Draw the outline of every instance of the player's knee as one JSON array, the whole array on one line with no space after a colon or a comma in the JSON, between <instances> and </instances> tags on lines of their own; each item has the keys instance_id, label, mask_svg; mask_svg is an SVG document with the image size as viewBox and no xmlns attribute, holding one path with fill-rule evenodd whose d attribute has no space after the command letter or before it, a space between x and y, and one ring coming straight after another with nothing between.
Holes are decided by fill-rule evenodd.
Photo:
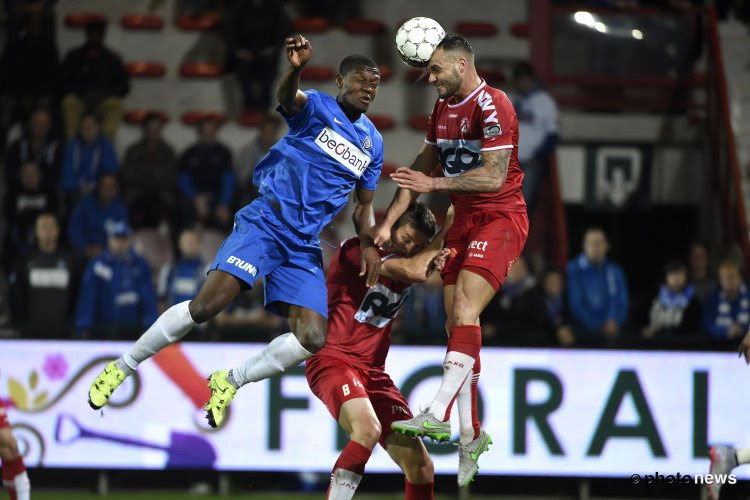
<instances>
[{"instance_id":1,"label":"player's knee","mask_svg":"<svg viewBox=\"0 0 750 500\"><path fill-rule=\"evenodd\" d=\"M294 332L301 344L308 352L315 353L321 349L325 345L327 332L327 326L325 322L311 322L303 326L300 332Z\"/></svg>"},{"instance_id":2,"label":"player's knee","mask_svg":"<svg viewBox=\"0 0 750 500\"><path fill-rule=\"evenodd\" d=\"M352 431L351 439L371 449L375 447L379 441L382 432L382 428L378 420L372 420L368 419L368 421L354 427Z\"/></svg>"},{"instance_id":3,"label":"player's knee","mask_svg":"<svg viewBox=\"0 0 750 500\"><path fill-rule=\"evenodd\" d=\"M434 465L426 450L422 447L418 450L412 450L402 456L399 464L409 482L416 484L422 484L434 481Z\"/></svg>"},{"instance_id":4,"label":"player's knee","mask_svg":"<svg viewBox=\"0 0 750 500\"><path fill-rule=\"evenodd\" d=\"M188 308L190 315L194 322L200 324L204 323L213 317L217 313L212 313L211 309L206 301L201 299L199 296L189 302Z\"/></svg>"}]
</instances>

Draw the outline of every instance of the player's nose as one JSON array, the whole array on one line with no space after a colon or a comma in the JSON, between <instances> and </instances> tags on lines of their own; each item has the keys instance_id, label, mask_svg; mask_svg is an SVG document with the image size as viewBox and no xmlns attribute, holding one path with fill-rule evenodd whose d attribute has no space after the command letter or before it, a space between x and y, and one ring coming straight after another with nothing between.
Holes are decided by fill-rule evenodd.
<instances>
[{"instance_id":1,"label":"player's nose","mask_svg":"<svg viewBox=\"0 0 750 500\"><path fill-rule=\"evenodd\" d=\"M428 73L428 82L431 83L435 83L437 80L436 76L431 73Z\"/></svg>"}]
</instances>

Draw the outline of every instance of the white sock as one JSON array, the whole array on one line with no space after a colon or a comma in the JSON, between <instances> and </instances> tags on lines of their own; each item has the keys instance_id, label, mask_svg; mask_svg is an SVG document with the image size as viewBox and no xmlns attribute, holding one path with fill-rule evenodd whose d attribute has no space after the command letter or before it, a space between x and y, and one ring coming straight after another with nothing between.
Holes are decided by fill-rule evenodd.
<instances>
[{"instance_id":1,"label":"white sock","mask_svg":"<svg viewBox=\"0 0 750 500\"><path fill-rule=\"evenodd\" d=\"M744 448L740 449L736 449L736 453L738 463L738 465L750 463L750 448Z\"/></svg>"},{"instance_id":2,"label":"white sock","mask_svg":"<svg viewBox=\"0 0 750 500\"><path fill-rule=\"evenodd\" d=\"M460 434L459 440L461 444L466 444L474 440L474 431L473 424L471 386L474 378L479 376L470 371L458 394L456 401L459 416Z\"/></svg>"},{"instance_id":3,"label":"white sock","mask_svg":"<svg viewBox=\"0 0 750 500\"><path fill-rule=\"evenodd\" d=\"M196 325L189 313L189 301L185 301L169 308L149 327L125 354L115 362L128 376L137 368L139 364L169 345L181 339Z\"/></svg>"},{"instance_id":4,"label":"white sock","mask_svg":"<svg viewBox=\"0 0 750 500\"><path fill-rule=\"evenodd\" d=\"M275 338L261 351L252 356L231 371L232 376L236 382L238 388L250 382L255 382L265 379L283 372L287 369L296 366L313 355L302 346L291 331Z\"/></svg>"},{"instance_id":5,"label":"white sock","mask_svg":"<svg viewBox=\"0 0 750 500\"><path fill-rule=\"evenodd\" d=\"M455 351L448 351L443 364L444 372L441 385L436 396L430 405L429 410L437 419L444 422L448 420L448 416L446 415L462 385L465 382L474 365L474 358L466 354Z\"/></svg>"},{"instance_id":6,"label":"white sock","mask_svg":"<svg viewBox=\"0 0 750 500\"><path fill-rule=\"evenodd\" d=\"M12 486L15 490L17 500L30 500L30 483L26 470L14 477Z\"/></svg>"},{"instance_id":7,"label":"white sock","mask_svg":"<svg viewBox=\"0 0 750 500\"><path fill-rule=\"evenodd\" d=\"M352 499L361 480L362 476L355 473L355 472L339 468L334 471L332 475L327 497L328 500L348 500Z\"/></svg>"}]
</instances>

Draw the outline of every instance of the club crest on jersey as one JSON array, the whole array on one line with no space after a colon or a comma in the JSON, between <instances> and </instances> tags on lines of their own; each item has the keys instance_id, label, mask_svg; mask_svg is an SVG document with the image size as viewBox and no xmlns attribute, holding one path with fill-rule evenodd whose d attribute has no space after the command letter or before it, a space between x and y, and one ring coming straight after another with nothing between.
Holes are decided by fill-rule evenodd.
<instances>
[{"instance_id":1,"label":"club crest on jersey","mask_svg":"<svg viewBox=\"0 0 750 500\"><path fill-rule=\"evenodd\" d=\"M464 117L461 119L460 126L460 130L461 134L465 135L469 133L469 123L468 118Z\"/></svg>"},{"instance_id":2,"label":"club crest on jersey","mask_svg":"<svg viewBox=\"0 0 750 500\"><path fill-rule=\"evenodd\" d=\"M372 147L372 142L370 136L368 136L370 135L366 136L362 143L363 148L367 150L370 150Z\"/></svg>"},{"instance_id":3,"label":"club crest on jersey","mask_svg":"<svg viewBox=\"0 0 750 500\"><path fill-rule=\"evenodd\" d=\"M493 124L487 126L483 128L483 136L486 138L496 137L502 135L502 130L499 124Z\"/></svg>"}]
</instances>

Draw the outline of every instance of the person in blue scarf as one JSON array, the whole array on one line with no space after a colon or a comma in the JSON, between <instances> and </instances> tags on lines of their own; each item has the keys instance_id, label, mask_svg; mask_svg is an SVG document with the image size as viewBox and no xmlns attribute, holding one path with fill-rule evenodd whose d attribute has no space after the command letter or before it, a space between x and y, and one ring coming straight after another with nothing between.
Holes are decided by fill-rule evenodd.
<instances>
[{"instance_id":1,"label":"person in blue scarf","mask_svg":"<svg viewBox=\"0 0 750 500\"><path fill-rule=\"evenodd\" d=\"M650 338L658 336L691 335L697 334L700 329L701 309L695 286L688 283L688 273L687 266L684 262L676 260L668 262L665 268L665 281L661 286L657 295L653 300L649 315L649 323L641 332L643 337Z\"/></svg>"},{"instance_id":2,"label":"person in blue scarf","mask_svg":"<svg viewBox=\"0 0 750 500\"><path fill-rule=\"evenodd\" d=\"M739 265L736 261L728 259L721 262L719 269L719 287L707 295L704 305L703 314L703 326L714 340L731 340L739 338L747 331L750 324L750 293L743 281Z\"/></svg>"},{"instance_id":3,"label":"person in blue scarf","mask_svg":"<svg viewBox=\"0 0 750 500\"><path fill-rule=\"evenodd\" d=\"M592 227L585 232L583 243L583 252L569 262L566 269L569 312L578 338L591 340L599 338L613 339L618 335L626 318L628 307L628 289L625 277L621 267L607 258L609 247L607 238L602 228Z\"/></svg>"}]
</instances>

